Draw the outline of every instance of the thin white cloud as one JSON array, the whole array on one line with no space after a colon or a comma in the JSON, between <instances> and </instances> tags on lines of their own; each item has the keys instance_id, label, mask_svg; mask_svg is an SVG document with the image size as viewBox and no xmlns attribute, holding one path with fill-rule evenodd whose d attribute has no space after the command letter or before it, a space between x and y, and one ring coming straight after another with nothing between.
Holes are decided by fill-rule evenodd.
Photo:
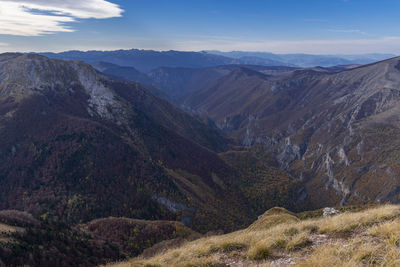
<instances>
[{"instance_id":1,"label":"thin white cloud","mask_svg":"<svg viewBox=\"0 0 400 267\"><path fill-rule=\"evenodd\" d=\"M37 36L59 32L71 32L75 30L65 24L73 22L77 19L87 19L92 18L99 19L103 19L121 16L123 11L118 5L104 0L12 0L0 0L0 34L23 36Z\"/></svg>"},{"instance_id":2,"label":"thin white cloud","mask_svg":"<svg viewBox=\"0 0 400 267\"><path fill-rule=\"evenodd\" d=\"M329 32L342 33L359 34L364 35L368 35L367 33L357 29L328 29Z\"/></svg>"}]
</instances>

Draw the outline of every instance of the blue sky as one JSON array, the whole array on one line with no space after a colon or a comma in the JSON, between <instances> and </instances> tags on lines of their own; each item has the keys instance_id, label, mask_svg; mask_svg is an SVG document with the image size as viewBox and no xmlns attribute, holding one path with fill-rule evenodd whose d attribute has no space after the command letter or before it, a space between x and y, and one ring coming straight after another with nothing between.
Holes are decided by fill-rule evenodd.
<instances>
[{"instance_id":1,"label":"blue sky","mask_svg":"<svg viewBox=\"0 0 400 267\"><path fill-rule=\"evenodd\" d=\"M216 49L226 51L236 50L253 51L265 51L279 53L346 54L373 53L391 53L400 54L400 0L394 0L108 0L0 0L0 51L60 51L76 49L83 50L97 49L102 50L140 48L145 49L166 50L170 49L192 51Z\"/></svg>"}]
</instances>

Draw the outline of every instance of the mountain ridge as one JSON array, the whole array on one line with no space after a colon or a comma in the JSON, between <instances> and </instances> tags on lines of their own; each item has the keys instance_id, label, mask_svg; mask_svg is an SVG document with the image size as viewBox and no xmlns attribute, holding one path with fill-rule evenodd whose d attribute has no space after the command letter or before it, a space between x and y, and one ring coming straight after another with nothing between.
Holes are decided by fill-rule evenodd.
<instances>
[{"instance_id":1,"label":"mountain ridge","mask_svg":"<svg viewBox=\"0 0 400 267\"><path fill-rule=\"evenodd\" d=\"M308 186L308 191L317 194L311 202L315 204L317 199L322 198L325 205L344 204L352 204L391 200L396 202L398 198L395 175L397 168L395 163L390 164L390 159L398 149L396 143L388 140L383 143L367 143L368 139L379 140L386 136L385 132L380 133L376 130L393 131L394 135L398 130L398 124L395 115L398 109L400 73L398 69L400 57L394 58L336 73L327 73L310 70L298 70L279 77L250 79L245 75L238 80L231 74L221 79L208 88L194 94L184 103L197 112L209 116L222 130L230 132L238 138L242 144L250 146L260 145L269 149L276 157L282 168L303 179ZM390 156L373 150L383 151L390 148L394 148ZM381 187L377 185L384 179L388 186ZM381 168L375 162L380 155L385 155L379 160ZM372 174L380 169L379 175Z\"/></svg>"},{"instance_id":2,"label":"mountain ridge","mask_svg":"<svg viewBox=\"0 0 400 267\"><path fill-rule=\"evenodd\" d=\"M70 51L58 53L39 53L42 55L52 58L57 58L65 60L79 60L91 63L102 61L108 62L126 67L133 67L143 72L147 72L153 69L160 67L205 67L241 63L241 60L231 58L222 56L199 52L192 52L176 51L172 50L168 51L141 50L137 49L132 49L130 50L100 51ZM266 65L272 65L268 61ZM284 63L278 63L281 65L287 65ZM274 65L279 62L273 62ZM246 60L247 64L250 61Z\"/></svg>"},{"instance_id":3,"label":"mountain ridge","mask_svg":"<svg viewBox=\"0 0 400 267\"><path fill-rule=\"evenodd\" d=\"M209 51L204 51L208 53L236 58L240 58L246 56L252 56L258 58L269 59L292 64L301 67L312 67L319 66L326 67L338 65L351 64L366 64L397 56L393 54L371 54L349 55L323 55L301 54L275 54L267 52L254 52L238 51L224 52L213 50Z\"/></svg>"}]
</instances>

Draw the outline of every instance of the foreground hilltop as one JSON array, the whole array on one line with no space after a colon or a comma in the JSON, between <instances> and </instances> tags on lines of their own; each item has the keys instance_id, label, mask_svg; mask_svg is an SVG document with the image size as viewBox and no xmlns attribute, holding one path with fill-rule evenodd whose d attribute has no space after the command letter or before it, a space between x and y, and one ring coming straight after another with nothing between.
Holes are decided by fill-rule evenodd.
<instances>
[{"instance_id":1,"label":"foreground hilltop","mask_svg":"<svg viewBox=\"0 0 400 267\"><path fill-rule=\"evenodd\" d=\"M180 247L167 250L151 258L135 258L128 262L111 265L109 267L148 266L286 266L302 266L306 267L329 266L397 266L400 262L400 253L398 248L400 240L400 206L388 205L356 211L352 211L343 209L341 214L329 217L322 216L322 211L309 212L294 214L282 208L274 208L268 211L250 226L246 229L225 235L208 237L189 242Z\"/></svg>"}]
</instances>

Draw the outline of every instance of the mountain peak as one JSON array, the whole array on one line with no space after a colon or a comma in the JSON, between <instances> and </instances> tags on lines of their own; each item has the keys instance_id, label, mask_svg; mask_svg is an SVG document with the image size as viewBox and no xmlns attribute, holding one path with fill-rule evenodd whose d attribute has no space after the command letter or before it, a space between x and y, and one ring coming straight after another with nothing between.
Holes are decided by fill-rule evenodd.
<instances>
[{"instance_id":1,"label":"mountain peak","mask_svg":"<svg viewBox=\"0 0 400 267\"><path fill-rule=\"evenodd\" d=\"M110 112L110 110L121 108L119 103L114 99L114 92L105 86L100 80L104 77L99 76L91 66L85 63L78 61L63 61L54 59L50 59L40 55L32 54L21 54L7 55L2 54L0 58L4 58L0 63L0 96L12 96L16 102L33 95L50 93L58 95L69 95L78 93L82 93L87 96L88 108L89 114L111 119L113 116Z\"/></svg>"}]
</instances>

